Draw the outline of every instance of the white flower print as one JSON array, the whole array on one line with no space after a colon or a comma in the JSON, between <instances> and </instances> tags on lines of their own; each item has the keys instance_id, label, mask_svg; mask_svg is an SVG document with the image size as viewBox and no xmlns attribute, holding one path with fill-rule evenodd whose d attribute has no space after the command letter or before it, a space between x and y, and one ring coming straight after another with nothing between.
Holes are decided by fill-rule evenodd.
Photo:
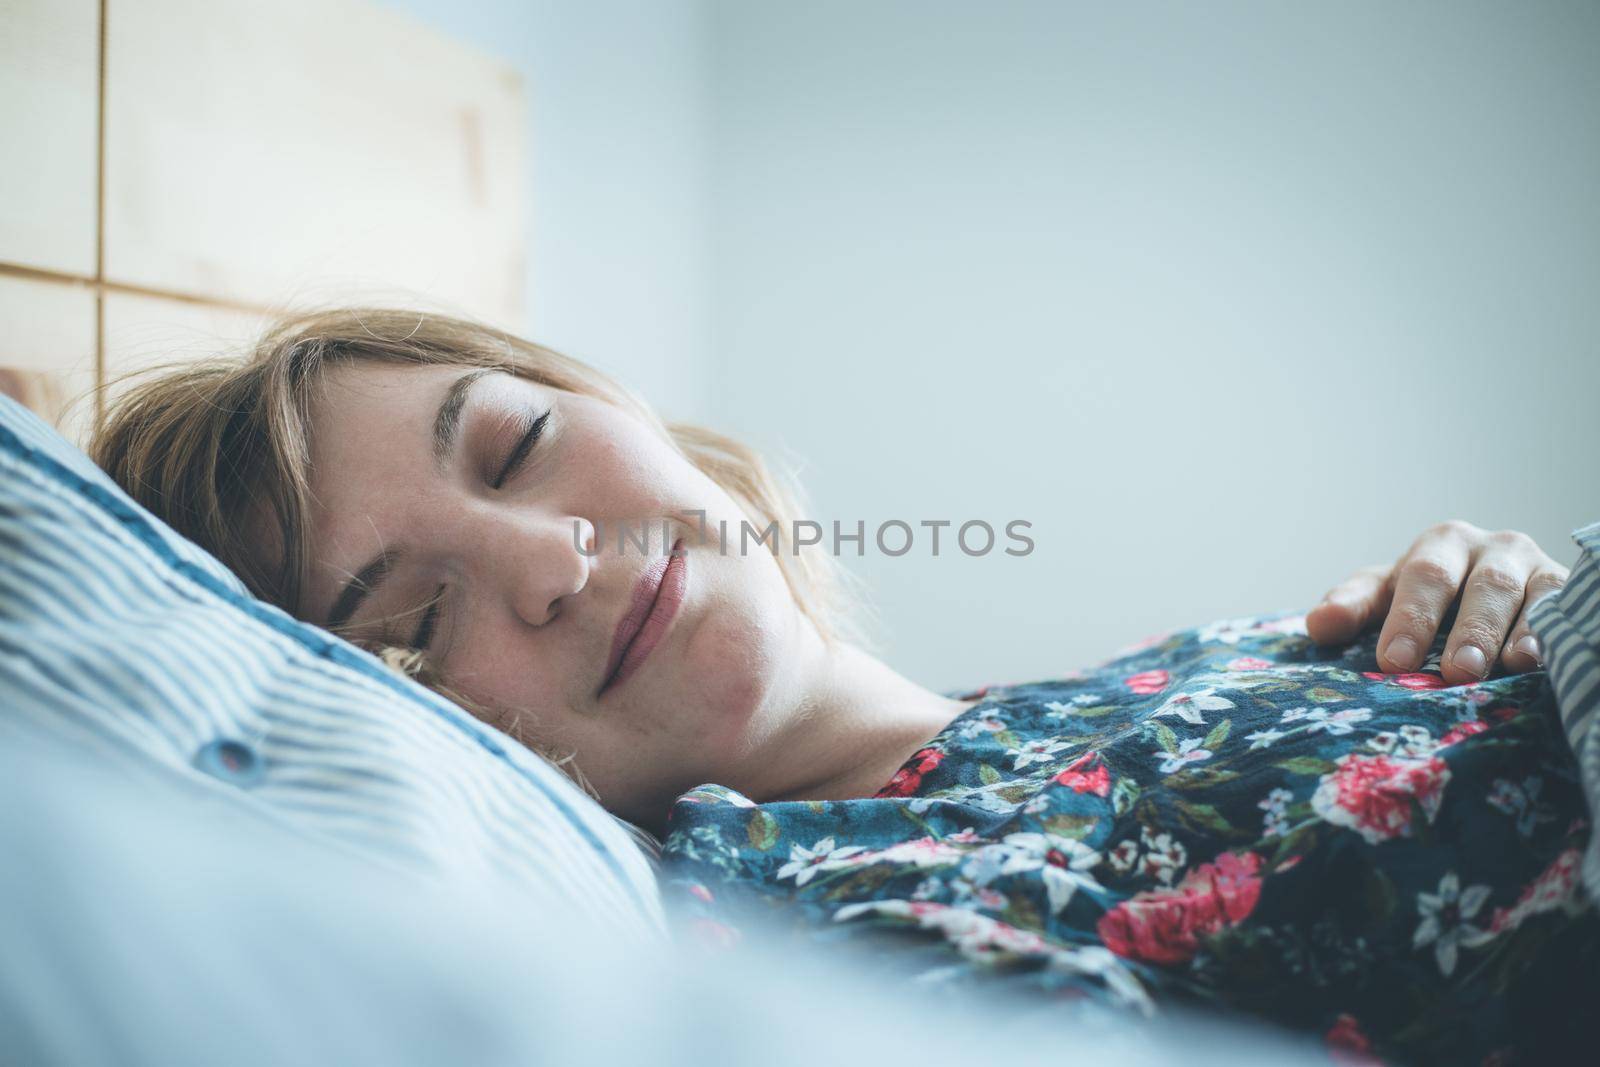
<instances>
[{"instance_id":1,"label":"white flower print","mask_svg":"<svg viewBox=\"0 0 1600 1067\"><path fill-rule=\"evenodd\" d=\"M1303 636L1308 636L1305 614L1300 614L1260 622L1256 628L1263 632Z\"/></svg>"},{"instance_id":2,"label":"white flower print","mask_svg":"<svg viewBox=\"0 0 1600 1067\"><path fill-rule=\"evenodd\" d=\"M1080 693L1070 698L1067 702L1053 701L1047 701L1044 705L1048 710L1047 717L1054 718L1062 718L1076 713L1078 708L1099 703L1102 699L1099 693Z\"/></svg>"},{"instance_id":3,"label":"white flower print","mask_svg":"<svg viewBox=\"0 0 1600 1067\"><path fill-rule=\"evenodd\" d=\"M1114 872L1121 874L1125 874L1133 868L1139 857L1139 845L1131 839L1126 839L1113 848L1107 855L1107 859Z\"/></svg>"},{"instance_id":4,"label":"white flower print","mask_svg":"<svg viewBox=\"0 0 1600 1067\"><path fill-rule=\"evenodd\" d=\"M1209 759L1215 754L1210 750L1202 747L1204 738L1192 738L1180 742L1179 749L1176 753L1157 751L1151 754L1162 759L1162 763L1159 769L1162 774L1171 774L1188 764Z\"/></svg>"},{"instance_id":5,"label":"white flower print","mask_svg":"<svg viewBox=\"0 0 1600 1067\"><path fill-rule=\"evenodd\" d=\"M1508 779L1498 778L1494 780L1491 792L1487 799L1488 803L1507 814L1516 815L1527 806L1527 795L1524 789Z\"/></svg>"},{"instance_id":6,"label":"white flower print","mask_svg":"<svg viewBox=\"0 0 1600 1067\"><path fill-rule=\"evenodd\" d=\"M916 923L919 927L938 931L965 959L986 965L1015 960L1039 961L1054 971L1102 975L1115 996L1118 1006L1135 1008L1145 1015L1154 1015L1154 1006L1138 979L1108 950L1098 946L1058 946L1043 936L1010 925L970 908L961 908L934 902L895 899L848 903L833 913L834 922L849 922L862 917L878 917Z\"/></svg>"},{"instance_id":7,"label":"white flower print","mask_svg":"<svg viewBox=\"0 0 1600 1067\"><path fill-rule=\"evenodd\" d=\"M915 920L921 927L940 931L965 958L981 962L1013 958L1048 958L1055 950L1049 941L1037 934L1011 926L972 909L932 902L893 899L852 903L839 908L833 915L834 922L846 922L866 914Z\"/></svg>"},{"instance_id":8,"label":"white flower print","mask_svg":"<svg viewBox=\"0 0 1600 1067\"><path fill-rule=\"evenodd\" d=\"M1247 691L1272 684L1281 678L1283 669L1278 667L1275 671L1211 673L1196 675L1193 681L1201 683L1210 683L1229 691Z\"/></svg>"},{"instance_id":9,"label":"white flower print","mask_svg":"<svg viewBox=\"0 0 1600 1067\"><path fill-rule=\"evenodd\" d=\"M1000 794L1001 790L1011 790L1013 783L1000 782L995 785L975 790L963 796L961 803L966 807L989 813L1002 814L1010 814L1016 812L1020 806L1018 801L1008 799Z\"/></svg>"},{"instance_id":10,"label":"white flower print","mask_svg":"<svg viewBox=\"0 0 1600 1067\"><path fill-rule=\"evenodd\" d=\"M780 880L794 876L796 886L803 886L820 871L845 866L849 858L865 850L862 846L847 846L836 849L834 838L830 836L816 842L809 851L797 843L792 845L789 861L779 869L776 877Z\"/></svg>"},{"instance_id":11,"label":"white flower print","mask_svg":"<svg viewBox=\"0 0 1600 1067\"><path fill-rule=\"evenodd\" d=\"M991 889L977 889L973 895L973 900L981 907L996 911L1004 910L1008 903L1008 898L1003 894Z\"/></svg>"},{"instance_id":12,"label":"white flower print","mask_svg":"<svg viewBox=\"0 0 1600 1067\"><path fill-rule=\"evenodd\" d=\"M995 842L974 850L960 863L959 872L961 877L976 885L987 885L1000 875L1002 869L1010 856L1010 849L1001 842Z\"/></svg>"},{"instance_id":13,"label":"white flower print","mask_svg":"<svg viewBox=\"0 0 1600 1067\"><path fill-rule=\"evenodd\" d=\"M1366 740L1367 747L1382 754L1410 758L1424 758L1432 755L1438 746L1431 734L1423 727L1409 724L1400 728L1399 732L1381 731Z\"/></svg>"},{"instance_id":14,"label":"white flower print","mask_svg":"<svg viewBox=\"0 0 1600 1067\"><path fill-rule=\"evenodd\" d=\"M926 868L957 863L966 854L967 850L952 846L948 838L943 840L927 836L920 838L896 843L876 852L863 852L854 856L852 863L871 861Z\"/></svg>"},{"instance_id":15,"label":"white flower print","mask_svg":"<svg viewBox=\"0 0 1600 1067\"><path fill-rule=\"evenodd\" d=\"M1542 780L1536 776L1525 778L1520 785L1503 778L1496 779L1487 800L1489 804L1514 819L1517 831L1522 837L1530 836L1539 823L1552 821L1556 816L1547 806L1537 803L1542 786Z\"/></svg>"},{"instance_id":16,"label":"white flower print","mask_svg":"<svg viewBox=\"0 0 1600 1067\"><path fill-rule=\"evenodd\" d=\"M1303 730L1309 733L1324 732L1332 736L1350 735L1356 724L1368 721L1372 716L1371 708L1351 708L1331 712L1325 708L1296 707L1282 711L1279 725L1296 724L1295 730ZM1263 738L1262 743L1251 747L1267 747L1287 733L1274 729L1253 733L1249 738Z\"/></svg>"},{"instance_id":17,"label":"white flower print","mask_svg":"<svg viewBox=\"0 0 1600 1067\"><path fill-rule=\"evenodd\" d=\"M1355 724L1369 720L1373 716L1370 708L1358 708L1344 709L1330 713L1320 708L1307 714L1308 732L1325 732L1331 736L1342 736L1351 733Z\"/></svg>"},{"instance_id":18,"label":"white flower print","mask_svg":"<svg viewBox=\"0 0 1600 1067\"><path fill-rule=\"evenodd\" d=\"M1156 1007L1140 982L1126 967L1122 960L1104 946L1074 946L1067 952L1059 952L1050 959L1050 970L1063 972L1096 976L1102 979L1119 1005L1136 1009L1146 1017L1154 1015Z\"/></svg>"},{"instance_id":19,"label":"white flower print","mask_svg":"<svg viewBox=\"0 0 1600 1067\"><path fill-rule=\"evenodd\" d=\"M1001 843L1010 853L998 872L1002 875L1039 870L1044 881L1052 914L1057 914L1068 904L1078 889L1102 890L1102 886L1087 872L1100 863L1100 854L1077 840L1052 834L1036 833L1014 833L1006 836Z\"/></svg>"},{"instance_id":20,"label":"white flower print","mask_svg":"<svg viewBox=\"0 0 1600 1067\"><path fill-rule=\"evenodd\" d=\"M1144 850L1142 869L1143 873L1156 879L1166 885L1171 885L1177 874L1187 865L1187 852L1185 847L1168 833L1152 834L1148 827L1142 827L1141 840Z\"/></svg>"},{"instance_id":21,"label":"white flower print","mask_svg":"<svg viewBox=\"0 0 1600 1067\"><path fill-rule=\"evenodd\" d=\"M969 719L957 730L958 736L965 740L970 740L983 733L992 733L1004 730L1007 724L999 717L999 708L985 708Z\"/></svg>"},{"instance_id":22,"label":"white flower print","mask_svg":"<svg viewBox=\"0 0 1600 1067\"><path fill-rule=\"evenodd\" d=\"M1437 743L1425 727L1412 724L1400 726L1398 733L1405 754L1412 756L1424 756L1431 755L1437 747Z\"/></svg>"},{"instance_id":23,"label":"white flower print","mask_svg":"<svg viewBox=\"0 0 1600 1067\"><path fill-rule=\"evenodd\" d=\"M1430 757L1438 748L1438 742L1434 740L1434 734L1427 733L1427 727L1408 724L1400 728L1400 733L1390 735L1388 731L1377 735L1390 745L1383 751L1415 760ZM1391 735L1395 741L1387 741Z\"/></svg>"},{"instance_id":24,"label":"white flower print","mask_svg":"<svg viewBox=\"0 0 1600 1067\"><path fill-rule=\"evenodd\" d=\"M998 911L1004 909L1009 901L1006 895L992 889L961 878L956 878L950 882L951 904L957 907L970 907L985 908Z\"/></svg>"},{"instance_id":25,"label":"white flower print","mask_svg":"<svg viewBox=\"0 0 1600 1067\"><path fill-rule=\"evenodd\" d=\"M1263 838L1281 837L1288 829L1286 808L1293 798L1292 791L1282 788L1274 788L1257 804L1265 813L1263 832Z\"/></svg>"},{"instance_id":26,"label":"white flower print","mask_svg":"<svg viewBox=\"0 0 1600 1067\"><path fill-rule=\"evenodd\" d=\"M1484 944L1494 936L1492 932L1484 930L1466 921L1475 916L1487 900L1491 891L1488 885L1474 885L1462 892L1456 872L1450 871L1443 876L1436 894L1418 893L1417 906L1422 919L1414 934L1413 947L1419 949L1433 943L1436 961L1443 976L1451 976L1457 964L1458 948L1463 947L1472 948Z\"/></svg>"},{"instance_id":27,"label":"white flower print","mask_svg":"<svg viewBox=\"0 0 1600 1067\"><path fill-rule=\"evenodd\" d=\"M1053 754L1073 746L1068 742L1052 738L1038 738L1024 743L1020 748L1007 750L1007 755L1016 757L1012 770L1020 770L1036 762L1049 763Z\"/></svg>"},{"instance_id":28,"label":"white flower print","mask_svg":"<svg viewBox=\"0 0 1600 1067\"><path fill-rule=\"evenodd\" d=\"M1246 617L1218 621L1199 628L1196 639L1203 643L1215 641L1227 644L1237 644L1242 637L1258 626L1257 620L1253 617Z\"/></svg>"},{"instance_id":29,"label":"white flower print","mask_svg":"<svg viewBox=\"0 0 1600 1067\"><path fill-rule=\"evenodd\" d=\"M1167 715L1175 715L1185 722L1195 725L1205 725L1202 712L1227 710L1235 707L1232 700L1216 695L1216 689L1207 687L1191 694L1179 693L1170 697L1152 714L1152 718Z\"/></svg>"},{"instance_id":30,"label":"white flower print","mask_svg":"<svg viewBox=\"0 0 1600 1067\"><path fill-rule=\"evenodd\" d=\"M1250 742L1250 750L1257 750L1269 747L1278 740L1287 735L1286 731L1280 731L1273 728L1269 728L1248 734L1245 739Z\"/></svg>"}]
</instances>

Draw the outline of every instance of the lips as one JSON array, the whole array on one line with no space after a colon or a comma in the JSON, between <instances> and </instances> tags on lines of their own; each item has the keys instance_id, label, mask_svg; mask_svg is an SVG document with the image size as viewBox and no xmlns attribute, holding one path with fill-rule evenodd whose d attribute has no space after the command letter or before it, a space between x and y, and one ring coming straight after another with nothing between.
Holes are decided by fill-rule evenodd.
<instances>
[{"instance_id":1,"label":"lips","mask_svg":"<svg viewBox=\"0 0 1600 1067\"><path fill-rule=\"evenodd\" d=\"M651 559L636 581L629 606L616 628L603 682L597 694L602 695L621 684L640 666L664 636L684 598L687 583L686 556L680 555L682 544L681 538L666 556Z\"/></svg>"}]
</instances>

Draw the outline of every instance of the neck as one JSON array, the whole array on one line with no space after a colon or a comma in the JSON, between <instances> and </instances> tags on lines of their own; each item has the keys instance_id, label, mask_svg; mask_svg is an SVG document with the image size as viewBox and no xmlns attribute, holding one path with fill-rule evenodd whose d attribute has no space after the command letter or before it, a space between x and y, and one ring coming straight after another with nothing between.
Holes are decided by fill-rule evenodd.
<instances>
[{"instance_id":1,"label":"neck","mask_svg":"<svg viewBox=\"0 0 1600 1067\"><path fill-rule=\"evenodd\" d=\"M971 705L939 695L912 682L875 657L852 645L824 641L809 624L806 654L799 661L808 665L793 691L799 695L792 706L798 709L765 747L760 785L751 795L756 801L834 800L870 797L884 786L909 757Z\"/></svg>"}]
</instances>

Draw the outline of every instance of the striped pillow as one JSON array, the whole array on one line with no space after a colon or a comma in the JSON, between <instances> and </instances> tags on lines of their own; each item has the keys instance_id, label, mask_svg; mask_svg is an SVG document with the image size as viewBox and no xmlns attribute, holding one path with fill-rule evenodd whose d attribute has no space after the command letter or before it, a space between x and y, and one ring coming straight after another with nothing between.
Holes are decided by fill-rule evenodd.
<instances>
[{"instance_id":1,"label":"striped pillow","mask_svg":"<svg viewBox=\"0 0 1600 1067\"><path fill-rule=\"evenodd\" d=\"M83 455L19 405L0 395L0 675L5 681L0 730L65 735L82 747L206 783L219 802L245 805L367 857L447 880L481 882L487 890L534 888L614 930L656 940L664 930L654 876L644 856L609 815L550 765L453 704L391 672L364 651L251 597L228 569L135 504Z\"/></svg>"},{"instance_id":2,"label":"striped pillow","mask_svg":"<svg viewBox=\"0 0 1600 1067\"><path fill-rule=\"evenodd\" d=\"M1600 521L1573 532L1582 553L1563 588L1542 598L1529 611L1529 625L1542 644L1565 731L1576 755L1593 823L1600 819ZM1583 880L1590 897L1600 906L1600 831L1592 835L1583 867Z\"/></svg>"}]
</instances>

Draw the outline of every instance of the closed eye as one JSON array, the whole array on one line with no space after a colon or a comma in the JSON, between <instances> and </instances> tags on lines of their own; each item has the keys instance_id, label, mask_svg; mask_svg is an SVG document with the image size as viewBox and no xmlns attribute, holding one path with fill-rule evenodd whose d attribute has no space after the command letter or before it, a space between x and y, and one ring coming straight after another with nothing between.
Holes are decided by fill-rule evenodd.
<instances>
[{"instance_id":1,"label":"closed eye","mask_svg":"<svg viewBox=\"0 0 1600 1067\"><path fill-rule=\"evenodd\" d=\"M410 643L412 649L425 652L433 638L439 620L445 586L439 586L430 602L425 607L423 617Z\"/></svg>"},{"instance_id":2,"label":"closed eye","mask_svg":"<svg viewBox=\"0 0 1600 1067\"><path fill-rule=\"evenodd\" d=\"M490 482L492 488L500 489L509 478L521 470L542 434L551 413L547 411L530 421L525 430L500 465L499 472Z\"/></svg>"}]
</instances>

